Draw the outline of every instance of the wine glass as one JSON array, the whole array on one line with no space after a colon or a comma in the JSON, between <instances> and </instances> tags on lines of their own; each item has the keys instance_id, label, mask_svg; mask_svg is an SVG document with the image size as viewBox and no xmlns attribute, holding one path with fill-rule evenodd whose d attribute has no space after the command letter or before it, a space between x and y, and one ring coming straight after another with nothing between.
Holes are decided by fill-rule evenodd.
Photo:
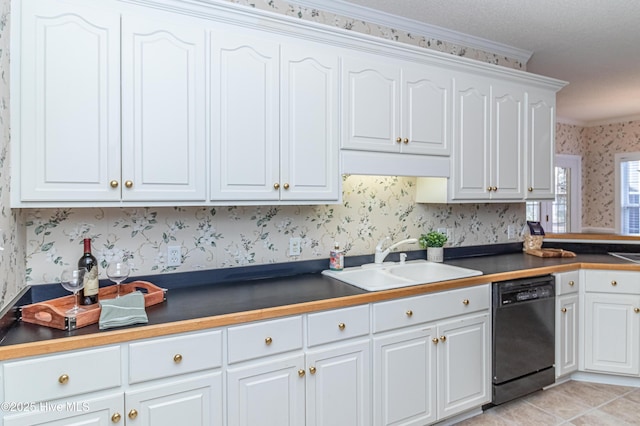
<instances>
[{"instance_id":1,"label":"wine glass","mask_svg":"<svg viewBox=\"0 0 640 426\"><path fill-rule=\"evenodd\" d=\"M129 277L130 272L130 268L127 262L120 261L113 261L108 264L106 273L108 278L116 284L117 288L117 293L116 298L120 297L120 284Z\"/></svg>"},{"instance_id":2,"label":"wine glass","mask_svg":"<svg viewBox=\"0 0 640 426\"><path fill-rule=\"evenodd\" d=\"M87 268L79 268L77 269L65 269L62 273L60 279L62 286L67 290L73 293L74 297L74 306L65 312L65 313L70 316L86 310L78 306L78 293L84 286L84 279L87 272Z\"/></svg>"}]
</instances>

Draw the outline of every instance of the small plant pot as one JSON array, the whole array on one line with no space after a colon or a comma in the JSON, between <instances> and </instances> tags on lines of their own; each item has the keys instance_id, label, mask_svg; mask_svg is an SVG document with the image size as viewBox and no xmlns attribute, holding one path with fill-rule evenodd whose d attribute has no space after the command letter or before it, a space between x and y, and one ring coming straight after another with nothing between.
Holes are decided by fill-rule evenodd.
<instances>
[{"instance_id":1,"label":"small plant pot","mask_svg":"<svg viewBox=\"0 0 640 426\"><path fill-rule=\"evenodd\" d=\"M443 247L427 247L427 259L428 261L437 262L443 262Z\"/></svg>"}]
</instances>

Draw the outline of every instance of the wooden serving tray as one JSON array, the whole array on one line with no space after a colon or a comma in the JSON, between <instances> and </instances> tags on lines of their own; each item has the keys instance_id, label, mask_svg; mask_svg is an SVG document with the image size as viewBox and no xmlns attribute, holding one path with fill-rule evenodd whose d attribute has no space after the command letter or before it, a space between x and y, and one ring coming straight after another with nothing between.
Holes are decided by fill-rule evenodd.
<instances>
[{"instance_id":1,"label":"wooden serving tray","mask_svg":"<svg viewBox=\"0 0 640 426\"><path fill-rule=\"evenodd\" d=\"M87 306L81 305L85 310L74 317L66 316L65 312L74 306L74 295L61 297L20 307L22 321L69 331L99 322L101 308L99 303ZM134 291L140 290L144 293L145 307L161 303L166 300L166 290L146 281L136 281L129 283L121 284L120 295L125 295ZM98 300L114 299L117 294L116 285L99 288Z\"/></svg>"},{"instance_id":2,"label":"wooden serving tray","mask_svg":"<svg viewBox=\"0 0 640 426\"><path fill-rule=\"evenodd\" d=\"M543 258L548 257L566 257L564 258L572 257L576 257L576 254L573 252L561 249L557 249L547 248L543 249L542 248L538 249L527 249L523 251L528 254Z\"/></svg>"}]
</instances>

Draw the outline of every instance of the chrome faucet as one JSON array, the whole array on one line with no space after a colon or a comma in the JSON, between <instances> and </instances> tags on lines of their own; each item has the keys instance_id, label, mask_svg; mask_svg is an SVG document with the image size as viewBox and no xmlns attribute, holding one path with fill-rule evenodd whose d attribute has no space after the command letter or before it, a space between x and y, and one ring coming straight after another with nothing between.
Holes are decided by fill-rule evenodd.
<instances>
[{"instance_id":1,"label":"chrome faucet","mask_svg":"<svg viewBox=\"0 0 640 426\"><path fill-rule=\"evenodd\" d=\"M391 245L383 251L382 247L387 240L392 240L387 236L379 241L375 249L375 253L374 264L382 264L387 256L390 252L390 251L399 246L403 244L414 244L419 241L415 238L405 239Z\"/></svg>"}]
</instances>

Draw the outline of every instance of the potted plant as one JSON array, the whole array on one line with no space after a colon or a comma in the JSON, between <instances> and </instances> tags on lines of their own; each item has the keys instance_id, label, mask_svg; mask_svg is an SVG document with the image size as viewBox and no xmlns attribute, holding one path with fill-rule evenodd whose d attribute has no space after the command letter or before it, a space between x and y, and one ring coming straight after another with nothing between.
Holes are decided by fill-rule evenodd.
<instances>
[{"instance_id":1,"label":"potted plant","mask_svg":"<svg viewBox=\"0 0 640 426\"><path fill-rule=\"evenodd\" d=\"M443 247L447 240L447 235L436 231L431 231L426 234L422 234L419 239L419 243L422 249L427 248L427 260L437 262L443 262Z\"/></svg>"}]
</instances>

